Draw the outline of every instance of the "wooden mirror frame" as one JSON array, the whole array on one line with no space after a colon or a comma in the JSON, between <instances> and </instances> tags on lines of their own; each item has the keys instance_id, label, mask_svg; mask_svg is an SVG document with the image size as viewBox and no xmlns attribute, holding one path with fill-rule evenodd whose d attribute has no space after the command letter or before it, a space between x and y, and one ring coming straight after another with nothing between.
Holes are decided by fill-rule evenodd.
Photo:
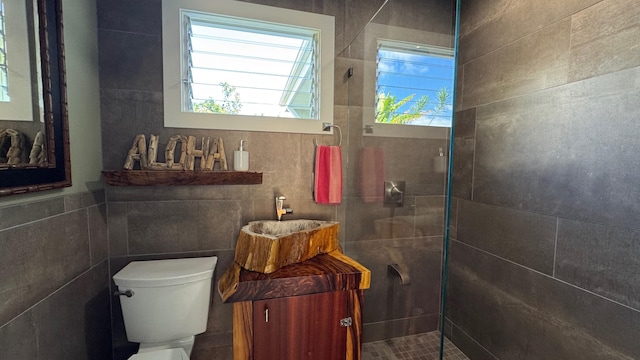
<instances>
[{"instance_id":1,"label":"wooden mirror frame","mask_svg":"<svg viewBox=\"0 0 640 360\"><path fill-rule=\"evenodd\" d=\"M25 166L0 168L0 196L47 190L51 189L71 186L71 172L69 148L68 117L63 33L62 6L61 0L37 0L38 32L40 46L42 87L44 104L44 122L45 126L48 162L46 166Z\"/></svg>"}]
</instances>

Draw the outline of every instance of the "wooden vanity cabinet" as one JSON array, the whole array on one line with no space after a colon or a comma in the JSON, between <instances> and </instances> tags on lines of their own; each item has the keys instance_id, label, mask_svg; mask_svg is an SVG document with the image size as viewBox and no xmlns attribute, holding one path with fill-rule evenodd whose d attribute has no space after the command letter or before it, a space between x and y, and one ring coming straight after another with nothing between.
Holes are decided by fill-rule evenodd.
<instances>
[{"instance_id":1,"label":"wooden vanity cabinet","mask_svg":"<svg viewBox=\"0 0 640 360\"><path fill-rule=\"evenodd\" d=\"M347 299L347 292L340 291L309 295L263 300L253 302L253 360L262 360L304 359L313 360L342 360L346 356L347 326L340 325L341 320L348 318Z\"/></svg>"},{"instance_id":2,"label":"wooden vanity cabinet","mask_svg":"<svg viewBox=\"0 0 640 360\"><path fill-rule=\"evenodd\" d=\"M233 302L233 334L234 360L361 360L361 355L363 290L369 287L370 271L341 253L320 255L301 263L288 266L268 275L244 270L235 265L225 273L219 283L219 290L224 302Z\"/></svg>"}]
</instances>

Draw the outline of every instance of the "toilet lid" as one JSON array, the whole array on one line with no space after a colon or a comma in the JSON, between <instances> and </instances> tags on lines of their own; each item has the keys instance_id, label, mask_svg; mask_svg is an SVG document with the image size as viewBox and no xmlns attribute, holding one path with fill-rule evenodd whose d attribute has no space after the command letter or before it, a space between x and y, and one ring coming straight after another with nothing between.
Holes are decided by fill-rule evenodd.
<instances>
[{"instance_id":1,"label":"toilet lid","mask_svg":"<svg viewBox=\"0 0 640 360\"><path fill-rule=\"evenodd\" d=\"M183 348L176 348L172 349L167 349L154 351L135 354L128 359L130 360L189 360L189 358L185 352Z\"/></svg>"}]
</instances>

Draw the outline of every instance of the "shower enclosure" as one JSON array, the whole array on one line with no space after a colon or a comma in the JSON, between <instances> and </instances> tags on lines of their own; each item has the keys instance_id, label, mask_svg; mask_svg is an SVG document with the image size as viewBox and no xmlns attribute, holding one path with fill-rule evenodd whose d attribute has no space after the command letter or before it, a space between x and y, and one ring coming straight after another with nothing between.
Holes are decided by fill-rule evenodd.
<instances>
[{"instance_id":1,"label":"shower enclosure","mask_svg":"<svg viewBox=\"0 0 640 360\"><path fill-rule=\"evenodd\" d=\"M343 105L339 103L342 94L336 94L336 106L338 125L347 129L348 139L342 142L346 160L345 194L342 218L346 253L370 269L372 273L372 284L365 294L363 321L364 343L437 331L441 325L443 258L447 199L448 159L453 102L455 62L454 58L456 7L455 1L388 0L371 5L365 17L363 6L352 1L346 2L345 17L354 21L345 21L345 34L357 34L336 58L336 80L348 83ZM427 65L415 58L427 58ZM421 103L423 93L429 98Z\"/></svg>"}]
</instances>

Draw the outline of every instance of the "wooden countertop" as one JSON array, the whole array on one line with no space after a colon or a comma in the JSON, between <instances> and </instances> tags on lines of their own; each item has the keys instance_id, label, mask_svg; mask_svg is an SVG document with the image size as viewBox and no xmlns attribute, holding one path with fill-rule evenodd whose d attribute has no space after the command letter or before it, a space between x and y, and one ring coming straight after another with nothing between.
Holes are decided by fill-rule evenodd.
<instances>
[{"instance_id":1,"label":"wooden countertop","mask_svg":"<svg viewBox=\"0 0 640 360\"><path fill-rule=\"evenodd\" d=\"M284 267L275 272L267 274L245 270L236 263L229 267L218 282L218 290L223 302L240 302L319 293L324 292L366 289L370 286L371 274L369 270L354 260L345 255L341 251L337 250L330 253L318 255L306 261Z\"/></svg>"}]
</instances>

